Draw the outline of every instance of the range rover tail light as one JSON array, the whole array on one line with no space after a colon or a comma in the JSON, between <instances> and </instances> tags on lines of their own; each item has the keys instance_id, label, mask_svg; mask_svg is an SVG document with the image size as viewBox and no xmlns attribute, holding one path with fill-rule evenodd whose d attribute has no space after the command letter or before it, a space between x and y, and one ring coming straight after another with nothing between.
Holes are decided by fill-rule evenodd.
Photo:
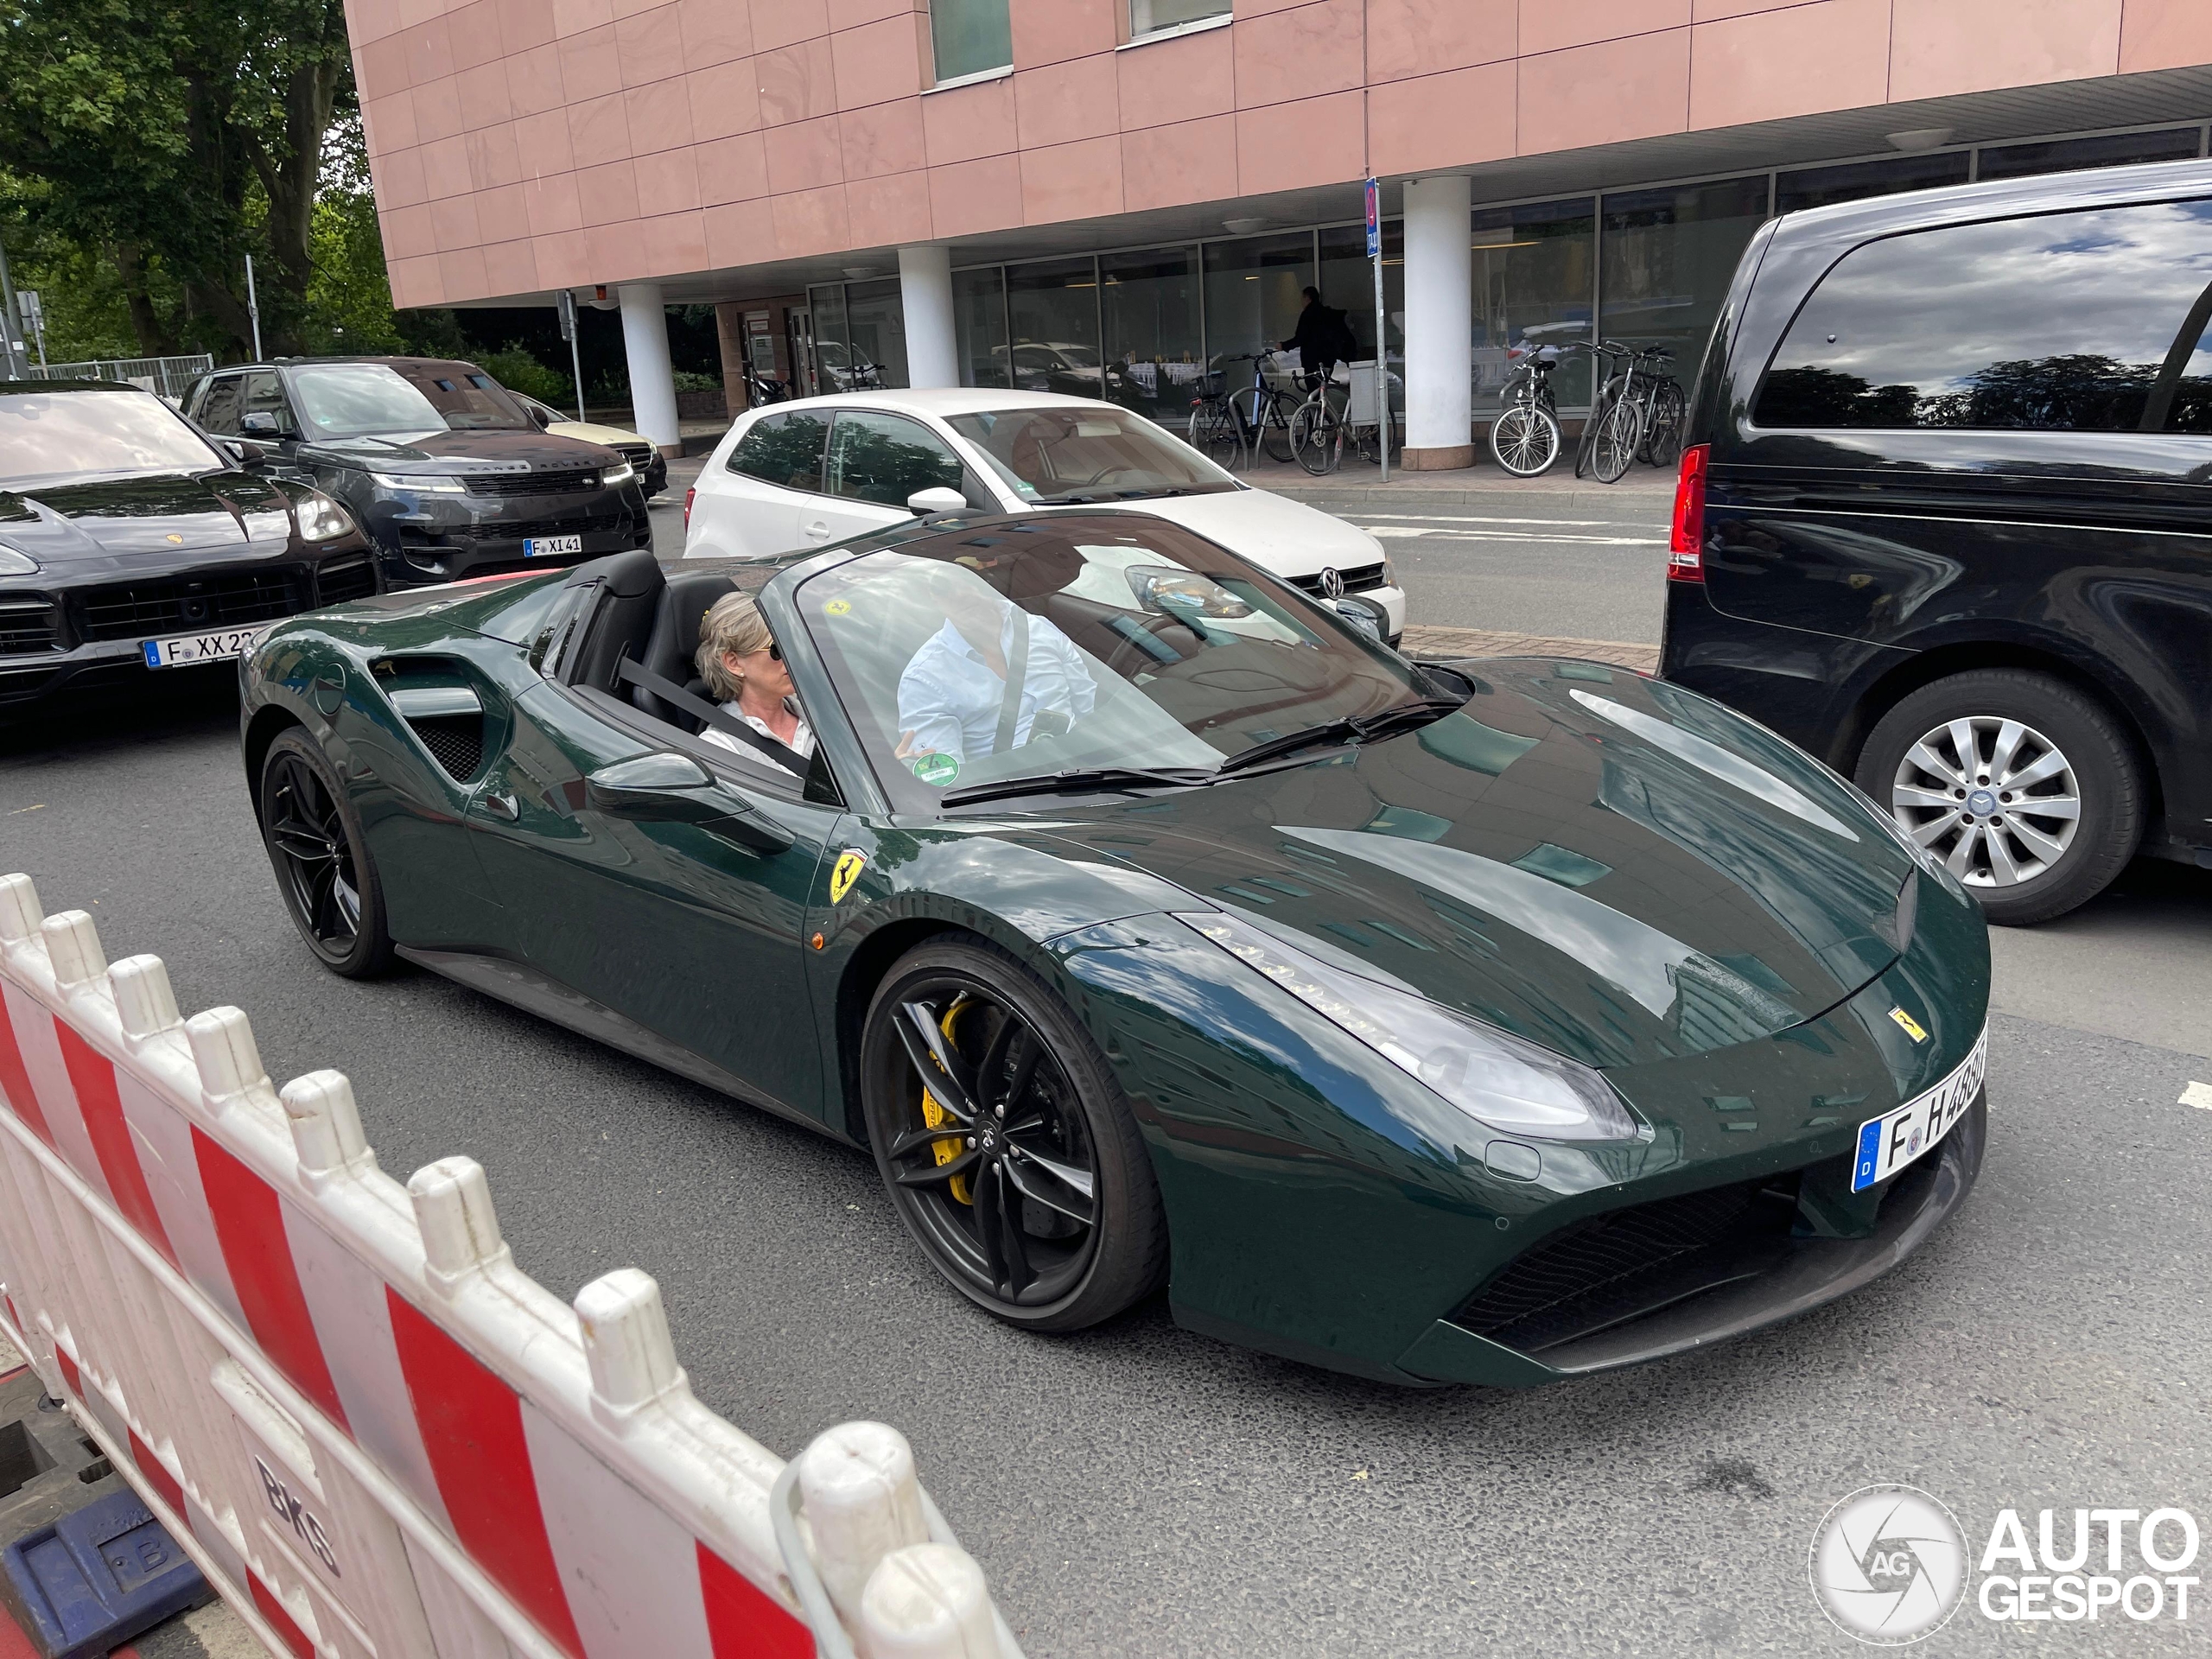
<instances>
[{"instance_id":1,"label":"range rover tail light","mask_svg":"<svg viewBox=\"0 0 2212 1659\"><path fill-rule=\"evenodd\" d=\"M1701 444L1685 448L1681 456L1673 513L1667 577L1671 581L1702 583L1705 579L1702 554L1707 476L1709 446Z\"/></svg>"}]
</instances>

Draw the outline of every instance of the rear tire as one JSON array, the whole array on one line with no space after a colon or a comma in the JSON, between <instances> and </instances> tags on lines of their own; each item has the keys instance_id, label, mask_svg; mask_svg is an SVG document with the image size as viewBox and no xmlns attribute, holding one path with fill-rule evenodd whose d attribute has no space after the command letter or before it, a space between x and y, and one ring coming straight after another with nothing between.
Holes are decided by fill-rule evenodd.
<instances>
[{"instance_id":1,"label":"rear tire","mask_svg":"<svg viewBox=\"0 0 2212 1659\"><path fill-rule=\"evenodd\" d=\"M1269 459L1279 463L1289 463L1294 457L1295 445L1288 421L1278 399L1271 397L1264 400L1259 417L1257 440L1260 447Z\"/></svg>"},{"instance_id":2,"label":"rear tire","mask_svg":"<svg viewBox=\"0 0 2212 1659\"><path fill-rule=\"evenodd\" d=\"M1532 478L1548 471L1559 457L1563 442L1557 422L1548 411L1529 404L1512 404L1504 408L1489 429L1489 445L1493 459L1503 470L1516 477Z\"/></svg>"},{"instance_id":3,"label":"rear tire","mask_svg":"<svg viewBox=\"0 0 2212 1659\"><path fill-rule=\"evenodd\" d=\"M1960 674L1934 683L1904 697L1877 723L1863 747L1854 774L1859 787L1966 883L1993 924L2022 926L2058 917L2096 895L2119 874L2137 850L2144 829L2145 792L2134 745L2111 714L2093 698L2052 677L2018 669L1989 669Z\"/></svg>"},{"instance_id":4,"label":"rear tire","mask_svg":"<svg viewBox=\"0 0 2212 1659\"><path fill-rule=\"evenodd\" d=\"M1641 414L1637 404L1619 399L1611 404L1599 425L1591 453L1592 474L1597 480L1609 485L1618 482L1628 471L1635 460L1641 429Z\"/></svg>"},{"instance_id":5,"label":"rear tire","mask_svg":"<svg viewBox=\"0 0 2212 1659\"><path fill-rule=\"evenodd\" d=\"M1334 472L1340 463L1344 442L1344 427L1327 404L1309 403L1301 406L1293 416L1290 429L1290 446L1298 461L1307 473L1318 476Z\"/></svg>"},{"instance_id":6,"label":"rear tire","mask_svg":"<svg viewBox=\"0 0 2212 1659\"><path fill-rule=\"evenodd\" d=\"M1188 441L1192 448L1224 469L1231 469L1242 454L1242 446L1232 412L1220 401L1206 401L1193 410L1189 421Z\"/></svg>"}]
</instances>

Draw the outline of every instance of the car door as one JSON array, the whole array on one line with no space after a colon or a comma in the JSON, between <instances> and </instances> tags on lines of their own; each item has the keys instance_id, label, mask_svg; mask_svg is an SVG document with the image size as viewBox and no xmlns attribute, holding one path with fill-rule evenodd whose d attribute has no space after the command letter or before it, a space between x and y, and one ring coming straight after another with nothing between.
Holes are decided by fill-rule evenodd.
<instances>
[{"instance_id":1,"label":"car door","mask_svg":"<svg viewBox=\"0 0 2212 1659\"><path fill-rule=\"evenodd\" d=\"M194 419L206 431L220 436L241 436L238 424L239 402L244 376L233 373L213 376L198 389L191 412Z\"/></svg>"},{"instance_id":2,"label":"car door","mask_svg":"<svg viewBox=\"0 0 2212 1659\"><path fill-rule=\"evenodd\" d=\"M630 1050L715 1082L734 1078L748 1095L810 1117L818 1116L823 1088L811 1001L802 964L802 931L822 856L844 813L834 800L809 800L799 785L647 717L604 692L545 678L512 700L510 736L480 784L468 816L487 876L510 915L521 962L595 1007L562 1015ZM702 824L632 800L609 802L594 782L626 761L671 753L697 763L712 782L692 797L713 801L726 821ZM713 1072L686 1065L667 1046L707 1061ZM601 1009L633 1028L625 1033Z\"/></svg>"},{"instance_id":3,"label":"car door","mask_svg":"<svg viewBox=\"0 0 2212 1659\"><path fill-rule=\"evenodd\" d=\"M806 504L798 514L802 543L823 544L906 521L914 515L906 502L916 492L931 487L950 489L975 504L990 500L970 493L975 483L947 442L922 422L886 411L840 410L831 427L823 469L823 493Z\"/></svg>"},{"instance_id":4,"label":"car door","mask_svg":"<svg viewBox=\"0 0 2212 1659\"><path fill-rule=\"evenodd\" d=\"M686 556L769 556L804 545L799 518L820 494L823 456L830 425L826 411L793 410L765 414L748 426L721 466L699 480L686 541Z\"/></svg>"}]
</instances>

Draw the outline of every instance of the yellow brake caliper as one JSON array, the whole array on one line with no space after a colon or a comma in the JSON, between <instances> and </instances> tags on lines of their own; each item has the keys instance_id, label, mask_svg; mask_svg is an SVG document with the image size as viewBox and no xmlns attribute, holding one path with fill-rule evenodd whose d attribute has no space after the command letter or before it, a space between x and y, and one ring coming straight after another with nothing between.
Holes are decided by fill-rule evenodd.
<instances>
[{"instance_id":1,"label":"yellow brake caliper","mask_svg":"<svg viewBox=\"0 0 2212 1659\"><path fill-rule=\"evenodd\" d=\"M931 1142L936 1164L940 1166L955 1160L964 1147L964 1136L955 1134ZM952 1122L950 1115L933 1096L925 1084L922 1100L922 1109L926 1127L934 1128ZM948 1045L953 1041L953 1026L970 1001L964 994L950 1006L940 1021L940 1029ZM973 1205L969 1179L965 1173L951 1176L948 1184L952 1198L964 1205Z\"/></svg>"}]
</instances>

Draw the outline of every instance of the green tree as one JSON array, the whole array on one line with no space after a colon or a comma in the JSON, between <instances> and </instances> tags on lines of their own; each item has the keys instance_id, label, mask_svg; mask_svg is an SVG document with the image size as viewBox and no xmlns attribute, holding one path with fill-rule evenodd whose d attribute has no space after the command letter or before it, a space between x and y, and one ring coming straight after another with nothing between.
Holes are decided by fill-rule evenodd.
<instances>
[{"instance_id":1,"label":"green tree","mask_svg":"<svg viewBox=\"0 0 2212 1659\"><path fill-rule=\"evenodd\" d=\"M298 350L315 272L316 210L327 134L356 99L340 0L0 0L0 155L22 185L12 204L40 240L101 251L111 266L139 350L157 355L190 346L237 356L251 344L242 261L256 254L266 349Z\"/></svg>"}]
</instances>

